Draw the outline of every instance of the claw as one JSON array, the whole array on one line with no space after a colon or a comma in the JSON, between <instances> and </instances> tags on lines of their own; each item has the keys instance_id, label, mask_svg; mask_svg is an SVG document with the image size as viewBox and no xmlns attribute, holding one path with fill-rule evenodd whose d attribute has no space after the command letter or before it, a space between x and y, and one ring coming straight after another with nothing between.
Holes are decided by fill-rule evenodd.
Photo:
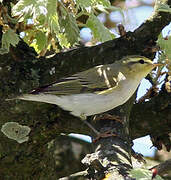
<instances>
[{"instance_id":1,"label":"claw","mask_svg":"<svg viewBox=\"0 0 171 180\"><path fill-rule=\"evenodd\" d=\"M111 132L111 130L107 131L103 133L100 133L93 141L93 143L95 143L100 139L102 138L113 137L111 136L115 137L118 135L116 134Z\"/></svg>"}]
</instances>

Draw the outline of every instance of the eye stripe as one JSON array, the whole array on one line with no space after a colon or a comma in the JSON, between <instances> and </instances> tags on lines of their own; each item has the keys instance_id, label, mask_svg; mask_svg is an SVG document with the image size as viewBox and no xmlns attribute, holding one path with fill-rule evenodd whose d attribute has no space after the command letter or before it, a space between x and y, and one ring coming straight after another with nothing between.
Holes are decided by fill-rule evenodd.
<instances>
[{"instance_id":1,"label":"eye stripe","mask_svg":"<svg viewBox=\"0 0 171 180\"><path fill-rule=\"evenodd\" d=\"M140 61L132 61L128 62L128 65L137 64L135 63L139 64L137 63L143 64L147 63L148 65L148 62L147 62L142 59L138 60Z\"/></svg>"}]
</instances>

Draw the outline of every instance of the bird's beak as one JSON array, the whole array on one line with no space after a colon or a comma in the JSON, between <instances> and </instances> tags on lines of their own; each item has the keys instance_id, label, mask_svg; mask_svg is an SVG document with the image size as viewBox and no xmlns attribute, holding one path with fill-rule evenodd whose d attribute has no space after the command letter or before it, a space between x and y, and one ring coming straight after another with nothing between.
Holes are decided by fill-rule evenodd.
<instances>
[{"instance_id":1,"label":"bird's beak","mask_svg":"<svg viewBox=\"0 0 171 180\"><path fill-rule=\"evenodd\" d=\"M163 66L165 64L159 63L154 63L153 66L154 68L159 66Z\"/></svg>"}]
</instances>

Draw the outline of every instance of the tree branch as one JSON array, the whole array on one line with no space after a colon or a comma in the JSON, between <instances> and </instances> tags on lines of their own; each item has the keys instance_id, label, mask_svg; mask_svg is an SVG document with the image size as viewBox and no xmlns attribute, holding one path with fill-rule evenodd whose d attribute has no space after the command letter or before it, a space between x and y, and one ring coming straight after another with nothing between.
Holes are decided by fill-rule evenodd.
<instances>
[{"instance_id":1,"label":"tree branch","mask_svg":"<svg viewBox=\"0 0 171 180\"><path fill-rule=\"evenodd\" d=\"M168 160L157 165L149 169L151 170L156 169L157 170L157 174L161 175L159 176L164 176L165 174L169 174L170 171L171 173L171 159Z\"/></svg>"}]
</instances>

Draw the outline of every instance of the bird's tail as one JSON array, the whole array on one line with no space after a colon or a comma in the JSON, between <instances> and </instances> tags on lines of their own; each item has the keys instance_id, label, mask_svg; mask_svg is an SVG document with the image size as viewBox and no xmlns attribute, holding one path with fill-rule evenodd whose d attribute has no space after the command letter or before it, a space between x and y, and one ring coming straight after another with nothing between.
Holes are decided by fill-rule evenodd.
<instances>
[{"instance_id":1,"label":"bird's tail","mask_svg":"<svg viewBox=\"0 0 171 180\"><path fill-rule=\"evenodd\" d=\"M12 101L18 99L16 97L14 98L8 98L4 100L6 101Z\"/></svg>"},{"instance_id":2,"label":"bird's tail","mask_svg":"<svg viewBox=\"0 0 171 180\"><path fill-rule=\"evenodd\" d=\"M19 99L22 100L30 101L43 102L53 104L57 104L57 99L58 97L54 95L49 94L45 94L41 93L42 94L24 94L20 96L14 97L16 98L6 99L8 101Z\"/></svg>"}]
</instances>

